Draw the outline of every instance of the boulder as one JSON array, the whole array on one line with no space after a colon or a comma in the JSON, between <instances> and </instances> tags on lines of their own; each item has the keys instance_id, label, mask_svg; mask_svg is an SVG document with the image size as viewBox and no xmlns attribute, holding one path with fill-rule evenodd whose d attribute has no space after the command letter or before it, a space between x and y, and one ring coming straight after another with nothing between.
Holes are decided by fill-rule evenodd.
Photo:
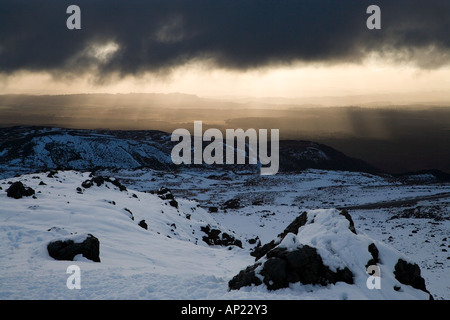
<instances>
[{"instance_id":1,"label":"boulder","mask_svg":"<svg viewBox=\"0 0 450 320\"><path fill-rule=\"evenodd\" d=\"M259 275L263 277L263 282L269 290L274 290L289 287L290 283L300 282L304 284L320 285L324 286L341 281L349 284L353 284L353 274L347 267L333 271L325 265L320 255L318 254L316 249L307 245L305 245L293 250L278 247L271 250L267 253L267 258L264 263L258 263L242 272L233 278L229 283L230 288L237 288L243 284L248 285L258 283L259 278L254 271L259 265L262 265ZM245 283L241 279L246 279Z\"/></svg>"},{"instance_id":2,"label":"boulder","mask_svg":"<svg viewBox=\"0 0 450 320\"><path fill-rule=\"evenodd\" d=\"M283 232L278 235L277 238L268 243L263 246L257 246L251 253L257 260L266 254L277 245L277 242L285 238L286 235L290 233L297 234L299 229L307 223L307 216L308 218L307 212L303 212L302 214L297 217L285 228ZM343 216L347 219L349 223L348 228L352 233L356 234L356 232L352 218L346 210L340 210L339 214Z\"/></svg>"},{"instance_id":3,"label":"boulder","mask_svg":"<svg viewBox=\"0 0 450 320\"><path fill-rule=\"evenodd\" d=\"M86 180L82 182L81 186L86 189L87 189L93 186L93 182L90 180Z\"/></svg>"},{"instance_id":4,"label":"boulder","mask_svg":"<svg viewBox=\"0 0 450 320\"><path fill-rule=\"evenodd\" d=\"M428 292L426 288L425 281L421 276L421 271L418 265L414 263L410 263L402 259L398 259L398 260L395 266L394 274L396 279L401 283L412 286L414 288L419 289L423 291ZM430 298L432 297L430 293Z\"/></svg>"},{"instance_id":5,"label":"boulder","mask_svg":"<svg viewBox=\"0 0 450 320\"><path fill-rule=\"evenodd\" d=\"M18 181L11 184L11 186L6 190L8 198L9 197L11 197L15 199L19 199L25 196L27 197L35 194L35 190L29 187L25 187L22 182Z\"/></svg>"},{"instance_id":6,"label":"boulder","mask_svg":"<svg viewBox=\"0 0 450 320\"><path fill-rule=\"evenodd\" d=\"M141 220L138 224L139 226L147 230L148 228L148 226L146 222L144 221L146 220Z\"/></svg>"},{"instance_id":7,"label":"boulder","mask_svg":"<svg viewBox=\"0 0 450 320\"><path fill-rule=\"evenodd\" d=\"M397 251L385 244L372 239L366 235L358 233L351 217L347 211L334 209L320 209L303 212L295 219L273 240L263 246L259 246L251 253L256 259L255 263L242 270L229 281L228 285L231 290L237 290L243 287L265 285L269 291L292 287L291 284L312 285L308 290L317 290L321 287L334 290L331 286L341 282L347 286L335 286L336 291L345 290L354 293L354 298L366 297L372 299L410 299L414 297L421 299L432 299L431 295L426 289L424 280L420 275L420 269L418 265L411 262ZM370 290L367 283L374 274L369 271L368 266L378 267L383 281L383 290ZM347 297L345 292L340 296Z\"/></svg>"},{"instance_id":8,"label":"boulder","mask_svg":"<svg viewBox=\"0 0 450 320\"><path fill-rule=\"evenodd\" d=\"M96 237L91 234L88 234L84 237L77 237L73 239L58 240L50 242L47 247L48 252L50 256L56 260L66 260L73 261L74 257L80 254L87 259L91 260L95 262L100 262L99 252L100 250L100 245L99 241Z\"/></svg>"}]
</instances>

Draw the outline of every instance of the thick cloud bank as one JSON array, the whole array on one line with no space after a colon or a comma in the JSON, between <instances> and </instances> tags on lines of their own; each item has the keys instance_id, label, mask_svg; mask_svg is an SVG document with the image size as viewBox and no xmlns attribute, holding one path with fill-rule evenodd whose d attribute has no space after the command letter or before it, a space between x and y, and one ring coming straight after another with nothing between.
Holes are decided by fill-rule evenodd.
<instances>
[{"instance_id":1,"label":"thick cloud bank","mask_svg":"<svg viewBox=\"0 0 450 320\"><path fill-rule=\"evenodd\" d=\"M292 1L223 0L217 1L202 0L140 1L87 0L67 1L38 0L34 1L5 0L0 3L0 71L7 74L22 70L71 73L92 72L100 76L109 74L134 75L144 72L165 72L174 67L193 61L207 61L220 68L244 70L279 64L287 64L300 61L326 63L359 62L373 52L393 62L410 62L422 68L435 68L449 63L450 2L439 0L423 1L419 0L375 1L356 0L340 1L323 0L317 1L300 0ZM377 4L381 9L381 30L369 30L365 25L370 15L365 12L370 4ZM70 14L65 13L70 4L77 4L81 10L81 30L70 30L65 26Z\"/></svg>"}]
</instances>

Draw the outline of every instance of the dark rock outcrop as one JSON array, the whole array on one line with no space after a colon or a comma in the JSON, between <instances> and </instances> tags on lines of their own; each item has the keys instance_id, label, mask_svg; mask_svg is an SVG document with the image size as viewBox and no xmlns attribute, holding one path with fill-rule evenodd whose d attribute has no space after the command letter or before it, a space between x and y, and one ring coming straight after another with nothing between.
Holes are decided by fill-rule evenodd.
<instances>
[{"instance_id":1,"label":"dark rock outcrop","mask_svg":"<svg viewBox=\"0 0 450 320\"><path fill-rule=\"evenodd\" d=\"M127 208L124 208L124 211L126 211L128 216L129 216L130 219L134 221L134 216L131 210Z\"/></svg>"},{"instance_id":2,"label":"dark rock outcrop","mask_svg":"<svg viewBox=\"0 0 450 320\"><path fill-rule=\"evenodd\" d=\"M278 235L277 239L278 241L274 240L262 246L257 246L250 254L257 260L266 254L272 249L277 246L278 242L283 240L288 233L292 233L297 234L300 227L304 226L307 222L307 212L303 212L301 215L296 218L287 226L283 232ZM349 222L349 229L356 235L356 230L354 226L354 222L349 214L346 210L341 210L339 215L343 215Z\"/></svg>"},{"instance_id":3,"label":"dark rock outcrop","mask_svg":"<svg viewBox=\"0 0 450 320\"><path fill-rule=\"evenodd\" d=\"M100 245L99 241L96 237L91 234L88 234L85 240L81 242L76 242L72 239L62 240L53 241L48 244L47 249L50 256L56 260L66 260L73 261L74 257L80 254L87 259L91 260L95 262L100 262L99 251L100 253Z\"/></svg>"},{"instance_id":4,"label":"dark rock outcrop","mask_svg":"<svg viewBox=\"0 0 450 320\"><path fill-rule=\"evenodd\" d=\"M242 271L229 282L230 289L238 289L243 286L254 284L258 285L262 281L255 275L255 269L262 264L260 274L263 278L263 282L269 290L275 290L289 287L290 283L300 282L304 284L322 285L333 284L340 281L353 284L353 274L348 268L340 269L334 272L324 264L320 255L318 254L316 249L307 245L305 245L291 251L284 248L275 248L270 250L266 255L267 259L264 263L257 263Z\"/></svg>"},{"instance_id":5,"label":"dark rock outcrop","mask_svg":"<svg viewBox=\"0 0 450 320\"><path fill-rule=\"evenodd\" d=\"M213 213L217 213L218 211L218 207L212 206L211 205L208 209L208 212Z\"/></svg>"},{"instance_id":6,"label":"dark rock outcrop","mask_svg":"<svg viewBox=\"0 0 450 320\"><path fill-rule=\"evenodd\" d=\"M351 231L355 234L357 234L354 224L354 223L351 216L350 215L347 211L347 210L344 209L340 211L340 215L343 215L349 222L349 227L350 231Z\"/></svg>"},{"instance_id":7,"label":"dark rock outcrop","mask_svg":"<svg viewBox=\"0 0 450 320\"><path fill-rule=\"evenodd\" d=\"M47 175L48 178L54 178L54 176L59 172L56 170L50 170L48 174Z\"/></svg>"},{"instance_id":8,"label":"dark rock outcrop","mask_svg":"<svg viewBox=\"0 0 450 320\"><path fill-rule=\"evenodd\" d=\"M307 223L307 213L303 212L301 215L296 218L287 226L283 232L278 235L277 239L280 240L284 239L285 236L289 233L297 233L299 228ZM256 261L262 257L268 253L271 250L277 246L277 242L273 239L272 241L262 246L257 246L250 254L255 257Z\"/></svg>"},{"instance_id":9,"label":"dark rock outcrop","mask_svg":"<svg viewBox=\"0 0 450 320\"><path fill-rule=\"evenodd\" d=\"M257 246L251 253L257 260L256 264L242 271L229 282L230 289L238 289L244 285L256 284L261 277L263 278L262 282L266 285L269 290L274 290L288 287L290 283L300 282L304 284L323 285L334 284L337 282L342 282L353 284L353 274L351 270L346 267L332 271L329 267L325 265L320 255L315 248L308 245L302 245L292 250L278 246L288 234L295 235L299 234L299 229L309 223L314 223L314 219L308 223L308 213L304 212L293 220L276 239L262 246ZM338 213L349 221L348 229L356 235L356 232L352 218L346 210L342 210ZM258 265L262 266L259 271L259 277L254 273Z\"/></svg>"},{"instance_id":10,"label":"dark rock outcrop","mask_svg":"<svg viewBox=\"0 0 450 320\"><path fill-rule=\"evenodd\" d=\"M240 271L238 275L236 275L233 279L229 281L229 288L232 290L237 290L241 288L242 287L254 285L261 285L262 281L257 277L254 270L262 264L258 263L248 267L244 270Z\"/></svg>"},{"instance_id":11,"label":"dark rock outcrop","mask_svg":"<svg viewBox=\"0 0 450 320\"><path fill-rule=\"evenodd\" d=\"M223 203L222 208L222 209L226 210L227 209L238 209L242 207L242 205L239 199L235 198L236 199L230 199Z\"/></svg>"},{"instance_id":12,"label":"dark rock outcrop","mask_svg":"<svg viewBox=\"0 0 450 320\"><path fill-rule=\"evenodd\" d=\"M139 226L147 230L148 228L148 226L146 222L144 221L146 220L141 220L138 224Z\"/></svg>"},{"instance_id":13,"label":"dark rock outcrop","mask_svg":"<svg viewBox=\"0 0 450 320\"><path fill-rule=\"evenodd\" d=\"M362 283L355 280L373 275L368 270L368 265L378 265L384 268L384 273L391 274L386 279L390 278L393 292L398 292L398 297L402 298L404 293L413 294L415 289L426 292L432 298L430 294L426 289L424 280L420 275L420 269L417 264L404 261L396 250L370 240L367 235L357 233L352 218L348 212L335 209L322 209L304 212L288 225L285 230L273 240L263 246L258 246L251 254L256 257L255 263L242 270L229 281L228 285L231 290L237 290L245 286L264 285L270 290L274 290L290 287L294 282L303 285L326 286L338 283L345 283L353 286L364 295L377 297L377 291L367 291L366 283ZM398 261L395 266L391 261L395 260L383 258L398 255ZM402 290L400 283L413 287ZM423 292L417 292L417 297L424 298Z\"/></svg>"},{"instance_id":14,"label":"dark rock outcrop","mask_svg":"<svg viewBox=\"0 0 450 320\"><path fill-rule=\"evenodd\" d=\"M209 245L217 245L226 246L233 245L242 248L242 242L231 235L218 229L211 228L208 224L207 226L201 227L201 231L203 231L206 235L207 236L203 236L202 240Z\"/></svg>"},{"instance_id":15,"label":"dark rock outcrop","mask_svg":"<svg viewBox=\"0 0 450 320\"><path fill-rule=\"evenodd\" d=\"M8 198L9 197L11 197L15 199L19 199L25 196L27 197L35 194L35 190L29 187L25 187L22 182L18 181L11 184L11 186L6 190Z\"/></svg>"},{"instance_id":16,"label":"dark rock outcrop","mask_svg":"<svg viewBox=\"0 0 450 320\"><path fill-rule=\"evenodd\" d=\"M81 185L83 188L87 189L95 185L99 187L105 183L106 182L108 182L119 188L120 191L127 191L127 188L123 185L116 179L115 178L98 176L93 176L92 178L84 181Z\"/></svg>"},{"instance_id":17,"label":"dark rock outcrop","mask_svg":"<svg viewBox=\"0 0 450 320\"><path fill-rule=\"evenodd\" d=\"M400 283L412 286L412 287L429 293L429 292L426 288L425 281L421 274L420 267L416 264L410 263L400 258L396 263L394 273L395 277ZM430 300L434 299L430 293Z\"/></svg>"},{"instance_id":18,"label":"dark rock outcrop","mask_svg":"<svg viewBox=\"0 0 450 320\"><path fill-rule=\"evenodd\" d=\"M372 243L368 246L368 250L371 254L372 255L372 259L369 260L366 265L366 268L371 265L375 265L380 262L379 257L379 251L375 244L373 243Z\"/></svg>"},{"instance_id":19,"label":"dark rock outcrop","mask_svg":"<svg viewBox=\"0 0 450 320\"><path fill-rule=\"evenodd\" d=\"M169 200L169 205L178 209L178 203L172 193L169 189L165 187L161 187L156 193L160 199L165 200Z\"/></svg>"}]
</instances>

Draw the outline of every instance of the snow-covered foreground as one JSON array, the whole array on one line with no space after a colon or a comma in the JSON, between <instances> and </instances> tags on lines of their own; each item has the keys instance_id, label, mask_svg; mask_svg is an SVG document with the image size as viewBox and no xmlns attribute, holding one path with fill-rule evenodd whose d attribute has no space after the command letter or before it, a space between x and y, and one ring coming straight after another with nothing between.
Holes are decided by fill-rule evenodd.
<instances>
[{"instance_id":1,"label":"snow-covered foreground","mask_svg":"<svg viewBox=\"0 0 450 320\"><path fill-rule=\"evenodd\" d=\"M402 182L389 176L381 177L363 173L339 171L327 171L310 169L297 174L286 174L280 173L274 176L264 177L257 175L239 175L228 172L200 171L181 172L177 174L166 174L151 170L122 170L114 173L129 185L139 190L152 190L161 186L161 180L177 196L197 199L203 208L218 207L218 212L212 215L217 221L238 233L251 237L258 236L263 243L269 242L303 211L324 208L346 207L365 204L380 203L393 200L414 199L432 195L447 195L444 197L391 208L359 209L349 209L357 229L374 239L387 243L414 260L420 267L428 288L435 299L450 299L450 218L450 183L430 183L426 181ZM234 209L223 209L224 202L231 199L239 199L241 206ZM415 216L407 213L411 211L418 212Z\"/></svg>"},{"instance_id":2,"label":"snow-covered foreground","mask_svg":"<svg viewBox=\"0 0 450 320\"><path fill-rule=\"evenodd\" d=\"M26 185L36 190L36 200L31 197L19 199L7 198L6 192L0 192L0 200L2 204L0 231L1 240L0 265L2 270L0 278L0 298L5 299L63 299L78 298L89 299L180 298L196 298L221 297L227 284L227 279L251 260L245 250L230 250L220 247L210 247L201 240L201 226L218 224L193 201L179 200L179 210L152 194L127 191L122 192L110 183L98 187L94 186L80 193L76 190L89 175L72 172L63 172L49 179L45 174L29 176L19 179ZM66 285L66 268L74 262L55 261L48 255L47 245L50 241L67 238L74 234L91 233L100 240L100 264L83 259L75 262L81 268L82 276L82 290L70 291ZM148 225L147 230L137 224L144 219ZM134 221L129 217L132 211ZM48 185L38 185L42 181ZM8 185L0 184L5 189Z\"/></svg>"},{"instance_id":3,"label":"snow-covered foreground","mask_svg":"<svg viewBox=\"0 0 450 320\"><path fill-rule=\"evenodd\" d=\"M282 205L276 201L288 202L285 196L263 205L250 205L211 214L201 206L203 202L184 199L174 191L178 205L178 209L159 197L143 190L156 190L163 185L173 187L169 176L162 178L153 172L136 174L135 180L128 176L127 190L123 191L110 182L88 188L81 187L83 181L90 179L89 174L66 170L49 177L44 173L23 176L0 181L0 299L386 299L427 299L423 291L409 290L394 296L367 289L360 278L356 286L341 282L326 286L293 284L288 288L271 291L264 286L248 287L229 291L228 281L256 260L249 253L252 246L247 240L257 235L265 243L271 240L297 216L303 212L302 206ZM449 229L448 219L432 225L425 221L418 221L419 225L393 220L386 221L388 213L356 211L353 217L356 228L363 236L392 245L421 267L428 289L438 299L450 299L448 278L445 273L449 270L449 259L442 260L440 268L425 269L424 264L443 258L445 254L439 246ZM51 241L69 238L88 233L100 240L100 264L78 256L76 261L56 261L48 255L47 244ZM209 193L195 192L194 184L215 194L221 190L217 187L222 181L198 177L201 181L190 178L190 183L178 186L188 192L192 192L208 206L215 204ZM210 246L201 239L206 235L201 229L208 225L242 240L243 246ZM19 181L36 191L35 197L8 198L5 191L11 182ZM67 266L77 264L81 271L81 290L67 288ZM230 189L215 200L235 197L239 192ZM248 184L247 192L237 187L242 194L255 195L256 187ZM436 237L429 236L427 227L432 228ZM143 219L149 228L142 228L139 224ZM316 205L305 197L303 204ZM409 238L412 228L420 229ZM258 198L264 194L260 186ZM324 184L329 176L322 175ZM356 193L357 183L351 189ZM178 176L179 184L185 181ZM297 182L298 187L307 184ZM352 205L361 201L349 201ZM314 171L308 179L313 180Z\"/></svg>"}]
</instances>

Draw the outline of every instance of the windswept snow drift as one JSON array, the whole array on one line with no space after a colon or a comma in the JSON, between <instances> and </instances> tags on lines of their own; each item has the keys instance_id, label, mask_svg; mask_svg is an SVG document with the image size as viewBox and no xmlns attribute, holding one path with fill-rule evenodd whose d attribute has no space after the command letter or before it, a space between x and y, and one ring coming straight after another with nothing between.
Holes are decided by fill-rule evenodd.
<instances>
[{"instance_id":1,"label":"windswept snow drift","mask_svg":"<svg viewBox=\"0 0 450 320\"><path fill-rule=\"evenodd\" d=\"M398 282L392 274L392 268L399 257L409 262L408 258L359 232L356 236L348 228L348 222L345 218L337 219L335 210L308 211L308 222L297 234L293 234L276 244L291 250L301 245L308 245L315 248L327 266L334 270L346 266L351 270L354 276L354 284L341 282L325 285L294 283L285 288L273 291L264 286L243 287L239 290L229 290L228 282L245 267L254 263L254 258L249 254L253 247L246 239L221 225L195 201L177 198L177 206L156 194L120 188L113 178L103 179L103 183L83 183L94 178L90 174L73 171L60 171L52 174L43 173L23 176L0 181L0 299L368 299L428 299L429 294ZM99 239L101 263L96 263L77 255L73 261L58 261L50 257L47 248L49 242L70 239L82 241L88 233ZM380 253L382 290L370 290L365 286L368 275L365 271L365 265L372 256L366 247L374 242ZM9 185L20 180L25 186L35 189L35 196L16 199L8 197L6 191ZM81 290L71 290L66 287L67 267L73 264L79 265L81 272ZM242 247L235 245L210 245L232 237L242 240ZM205 229L222 235L220 241L211 241L211 234L206 234ZM393 288L396 284L402 288L397 292Z\"/></svg>"}]
</instances>

